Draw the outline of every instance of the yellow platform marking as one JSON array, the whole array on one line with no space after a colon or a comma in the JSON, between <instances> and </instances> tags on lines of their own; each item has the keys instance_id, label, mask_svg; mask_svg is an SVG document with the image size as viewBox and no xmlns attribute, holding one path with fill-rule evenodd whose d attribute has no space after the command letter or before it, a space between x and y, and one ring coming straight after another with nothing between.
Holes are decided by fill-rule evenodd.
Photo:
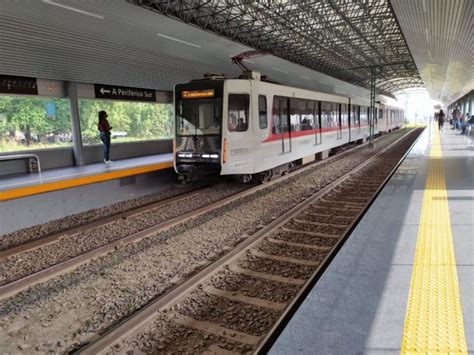
<instances>
[{"instance_id":1,"label":"yellow platform marking","mask_svg":"<svg viewBox=\"0 0 474 355\"><path fill-rule=\"evenodd\" d=\"M430 153L429 168L425 186L412 275L401 350L401 354L467 354L467 350L453 244L451 230L448 204L439 134L436 129Z\"/></svg>"},{"instance_id":2,"label":"yellow platform marking","mask_svg":"<svg viewBox=\"0 0 474 355\"><path fill-rule=\"evenodd\" d=\"M165 162L161 163L121 170L108 172L86 176L41 184L19 188L4 191L0 191L0 201L4 201L17 198L48 192L80 186L100 182L116 179L128 176L136 175L169 168L173 166L173 162Z\"/></svg>"}]
</instances>

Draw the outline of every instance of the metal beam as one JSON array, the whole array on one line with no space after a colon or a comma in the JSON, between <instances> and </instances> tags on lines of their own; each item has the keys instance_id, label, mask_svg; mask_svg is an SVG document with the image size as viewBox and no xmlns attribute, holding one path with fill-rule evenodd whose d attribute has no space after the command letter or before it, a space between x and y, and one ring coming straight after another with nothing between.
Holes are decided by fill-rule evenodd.
<instances>
[{"instance_id":1,"label":"metal beam","mask_svg":"<svg viewBox=\"0 0 474 355\"><path fill-rule=\"evenodd\" d=\"M132 3L214 32L250 47L266 52L350 83L368 88L372 87L372 65L391 65L378 71L375 85L382 92L389 90L396 90L400 86L381 84L397 78L413 77L413 83L418 86L422 83L419 74L396 18L388 0L260 0L256 1L232 0L127 0ZM398 81L402 87L411 81Z\"/></svg>"}]
</instances>

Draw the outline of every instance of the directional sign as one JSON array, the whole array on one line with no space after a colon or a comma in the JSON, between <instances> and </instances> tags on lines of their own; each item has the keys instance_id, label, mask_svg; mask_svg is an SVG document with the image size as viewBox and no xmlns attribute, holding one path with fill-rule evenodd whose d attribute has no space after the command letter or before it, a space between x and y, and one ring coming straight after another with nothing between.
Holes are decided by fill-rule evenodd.
<instances>
[{"instance_id":1,"label":"directional sign","mask_svg":"<svg viewBox=\"0 0 474 355\"><path fill-rule=\"evenodd\" d=\"M38 94L37 82L36 78L27 77L11 76L0 75L0 93L15 94L34 95Z\"/></svg>"},{"instance_id":2,"label":"directional sign","mask_svg":"<svg viewBox=\"0 0 474 355\"><path fill-rule=\"evenodd\" d=\"M147 89L134 88L118 86L103 85L99 84L94 84L95 97L101 99L124 100L139 101L156 102L156 91Z\"/></svg>"}]
</instances>

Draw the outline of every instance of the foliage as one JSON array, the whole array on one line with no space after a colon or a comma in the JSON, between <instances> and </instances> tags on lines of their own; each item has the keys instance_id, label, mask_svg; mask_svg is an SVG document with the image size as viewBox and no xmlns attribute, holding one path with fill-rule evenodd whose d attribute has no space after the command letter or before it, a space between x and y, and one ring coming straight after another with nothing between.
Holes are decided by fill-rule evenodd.
<instances>
[{"instance_id":1,"label":"foliage","mask_svg":"<svg viewBox=\"0 0 474 355\"><path fill-rule=\"evenodd\" d=\"M27 149L32 143L56 143L60 141L60 136L63 135L62 141L68 140L64 135L70 133L69 105L67 100L61 99L40 98L32 97L0 96L0 142L3 151L6 147L15 144L25 145ZM45 107L49 104L55 106L55 115L52 117L48 117Z\"/></svg>"},{"instance_id":2,"label":"foliage","mask_svg":"<svg viewBox=\"0 0 474 355\"><path fill-rule=\"evenodd\" d=\"M171 105L163 104L144 103L89 100L80 100L80 107L81 127L84 144L96 143L100 143L98 136L97 126L98 120L98 112L104 110L107 112L110 125L113 127L113 132L125 132L129 138L135 138L138 140L167 138L171 137L172 127L172 110Z\"/></svg>"},{"instance_id":3,"label":"foliage","mask_svg":"<svg viewBox=\"0 0 474 355\"><path fill-rule=\"evenodd\" d=\"M21 96L0 96L0 151L9 151L70 145L72 140L69 103L67 99L44 98ZM83 144L101 144L97 128L98 112L104 109L108 114L108 120L113 128L113 132L123 132L124 137L115 139L113 141L128 141L169 138L172 132L172 105L166 104L143 103L118 101L90 100L82 99L79 103L79 110ZM46 106L54 105L55 111L54 117L48 117Z\"/></svg>"}]
</instances>

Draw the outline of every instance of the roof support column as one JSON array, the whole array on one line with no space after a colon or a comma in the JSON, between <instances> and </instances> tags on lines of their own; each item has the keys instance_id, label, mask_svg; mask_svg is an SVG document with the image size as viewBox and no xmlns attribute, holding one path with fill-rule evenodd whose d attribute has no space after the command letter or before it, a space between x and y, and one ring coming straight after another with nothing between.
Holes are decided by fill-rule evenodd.
<instances>
[{"instance_id":1,"label":"roof support column","mask_svg":"<svg viewBox=\"0 0 474 355\"><path fill-rule=\"evenodd\" d=\"M472 115L474 114L473 112L474 104L473 106L474 98L474 91L471 91L468 95L468 103L469 101L468 108L468 112Z\"/></svg>"},{"instance_id":2,"label":"roof support column","mask_svg":"<svg viewBox=\"0 0 474 355\"><path fill-rule=\"evenodd\" d=\"M74 82L67 82L67 92L69 100L70 108L71 121L72 135L74 158L74 162L76 166L80 166L84 165L83 148L82 137L81 132L79 110L78 103L77 88L77 84Z\"/></svg>"}]
</instances>

